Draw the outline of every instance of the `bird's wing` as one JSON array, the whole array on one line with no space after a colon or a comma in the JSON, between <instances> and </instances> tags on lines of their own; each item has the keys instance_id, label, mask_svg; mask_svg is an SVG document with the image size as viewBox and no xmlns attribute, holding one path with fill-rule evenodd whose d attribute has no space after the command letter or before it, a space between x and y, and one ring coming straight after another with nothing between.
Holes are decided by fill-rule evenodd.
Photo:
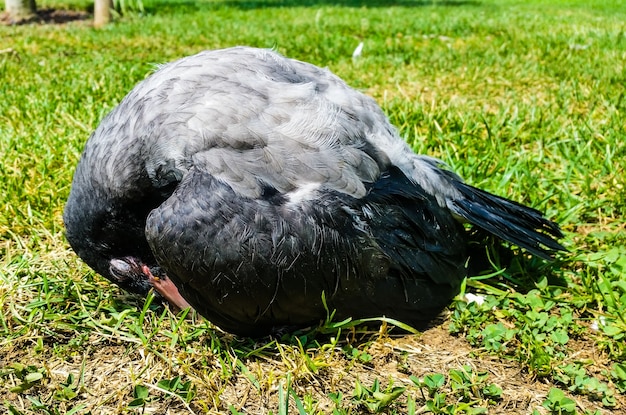
<instances>
[{"instance_id":1,"label":"bird's wing","mask_svg":"<svg viewBox=\"0 0 626 415\"><path fill-rule=\"evenodd\" d=\"M385 151L376 143L388 140L405 146L373 100L354 90L328 71L308 64L284 58L270 51L241 48L227 52L210 51L186 58L164 67L134 90L128 102L142 102L131 112L139 114L129 127L137 129L131 136L141 136L142 152L146 170L155 187L165 187L180 180L192 166L202 170L227 183L243 196L258 197L269 189L283 193L321 185L357 197L365 195L365 183L374 182L389 162Z\"/></svg>"},{"instance_id":2,"label":"bird's wing","mask_svg":"<svg viewBox=\"0 0 626 415\"><path fill-rule=\"evenodd\" d=\"M207 173L193 167L170 197L147 217L146 237L157 260L195 309L225 330L248 335L272 332L278 326L317 324L325 315L322 292L331 310L336 310L337 318L386 316L413 323L430 317L447 303L465 274L465 233L462 226L436 205L436 201L410 182L397 168L392 168L369 186L365 198L358 199L337 191L325 189L315 198L292 206L280 195L255 198L242 197L231 187Z\"/></svg>"}]
</instances>

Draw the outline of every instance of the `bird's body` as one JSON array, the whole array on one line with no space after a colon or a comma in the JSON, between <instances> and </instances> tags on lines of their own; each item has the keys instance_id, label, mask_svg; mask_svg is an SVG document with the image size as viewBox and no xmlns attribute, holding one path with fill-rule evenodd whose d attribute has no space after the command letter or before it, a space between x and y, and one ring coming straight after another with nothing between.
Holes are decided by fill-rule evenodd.
<instances>
[{"instance_id":1,"label":"bird's body","mask_svg":"<svg viewBox=\"0 0 626 415\"><path fill-rule=\"evenodd\" d=\"M64 216L69 243L93 269L131 291L143 294L151 287L140 271L145 264L156 274L167 274L193 308L225 330L244 335L259 335L318 323L327 314L321 294L337 318L386 316L413 323L431 319L452 299L466 273L468 235L459 218L543 257L562 247L551 238L561 236L557 226L532 209L468 186L434 159L412 153L374 101L351 88L328 71L306 63L288 59L268 50L241 47L200 53L164 66L140 84L106 117L88 141L76 172Z\"/></svg>"}]
</instances>

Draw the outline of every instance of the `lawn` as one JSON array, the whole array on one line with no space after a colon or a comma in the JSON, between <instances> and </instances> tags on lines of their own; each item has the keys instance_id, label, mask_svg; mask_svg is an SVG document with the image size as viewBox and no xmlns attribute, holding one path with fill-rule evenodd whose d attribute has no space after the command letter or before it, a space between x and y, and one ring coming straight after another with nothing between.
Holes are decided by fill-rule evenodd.
<instances>
[{"instance_id":1,"label":"lawn","mask_svg":"<svg viewBox=\"0 0 626 415\"><path fill-rule=\"evenodd\" d=\"M11 414L216 413L247 414L356 414L366 412L396 414L606 414L626 412L626 2L614 0L354 1L145 1L142 12L129 12L101 30L94 30L83 17L91 4L84 0L39 0L39 8L72 10L70 21L49 21L0 29L0 409ZM323 322L317 330L255 341L226 334L196 316L171 312L120 291L82 264L66 243L61 215L77 160L88 136L125 94L159 64L199 51L242 44L275 49L288 56L326 67L377 100L415 151L440 158L473 185L538 208L562 226L568 251L549 263L517 251L514 260L504 261L495 249L490 273L468 278L463 291L432 329L409 335L383 320L356 327L349 322ZM361 41L364 45L360 58L351 57Z\"/></svg>"}]
</instances>

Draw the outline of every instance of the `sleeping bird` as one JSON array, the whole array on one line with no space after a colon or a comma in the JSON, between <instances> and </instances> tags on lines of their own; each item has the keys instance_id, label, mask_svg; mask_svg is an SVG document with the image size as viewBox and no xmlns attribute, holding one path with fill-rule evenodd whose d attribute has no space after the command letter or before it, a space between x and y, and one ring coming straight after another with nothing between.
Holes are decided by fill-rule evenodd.
<instances>
[{"instance_id":1,"label":"sleeping bird","mask_svg":"<svg viewBox=\"0 0 626 415\"><path fill-rule=\"evenodd\" d=\"M88 140L77 167L64 213L67 238L72 248L94 270L129 292L146 295L153 287L177 307L191 306L221 329L243 336L259 336L316 325L334 310L336 320L385 316L418 326L436 317L458 292L466 271L473 227L545 259L563 249L559 227L536 210L470 186L435 158L415 154L399 135L374 100L353 89L328 70L282 56L272 50L238 47L204 52L164 65L134 88L102 122Z\"/></svg>"}]
</instances>

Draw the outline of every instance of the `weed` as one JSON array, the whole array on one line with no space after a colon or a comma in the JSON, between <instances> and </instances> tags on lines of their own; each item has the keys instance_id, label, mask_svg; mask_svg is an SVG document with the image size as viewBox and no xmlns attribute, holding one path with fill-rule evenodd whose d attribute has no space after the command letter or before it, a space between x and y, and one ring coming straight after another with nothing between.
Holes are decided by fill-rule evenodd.
<instances>
[{"instance_id":1,"label":"weed","mask_svg":"<svg viewBox=\"0 0 626 415\"><path fill-rule=\"evenodd\" d=\"M40 384L42 380L46 377L45 369L32 365L26 366L19 363L14 363L9 366L9 370L2 375L5 376L13 375L20 383L16 386L10 388L10 392L19 393L24 392L33 387Z\"/></svg>"},{"instance_id":2,"label":"weed","mask_svg":"<svg viewBox=\"0 0 626 415\"><path fill-rule=\"evenodd\" d=\"M551 388L546 399L542 405L546 408L552 411L553 414L572 415L576 413L576 403L571 399L565 396L564 392L556 388Z\"/></svg>"},{"instance_id":3,"label":"weed","mask_svg":"<svg viewBox=\"0 0 626 415\"><path fill-rule=\"evenodd\" d=\"M380 412L391 404L403 394L406 388L404 387L394 387L391 381L386 388L381 389L379 380L375 379L372 386L368 388L369 387L364 386L357 378L356 382L356 386L353 393L353 399L360 405L366 408L369 412L376 413Z\"/></svg>"}]
</instances>

